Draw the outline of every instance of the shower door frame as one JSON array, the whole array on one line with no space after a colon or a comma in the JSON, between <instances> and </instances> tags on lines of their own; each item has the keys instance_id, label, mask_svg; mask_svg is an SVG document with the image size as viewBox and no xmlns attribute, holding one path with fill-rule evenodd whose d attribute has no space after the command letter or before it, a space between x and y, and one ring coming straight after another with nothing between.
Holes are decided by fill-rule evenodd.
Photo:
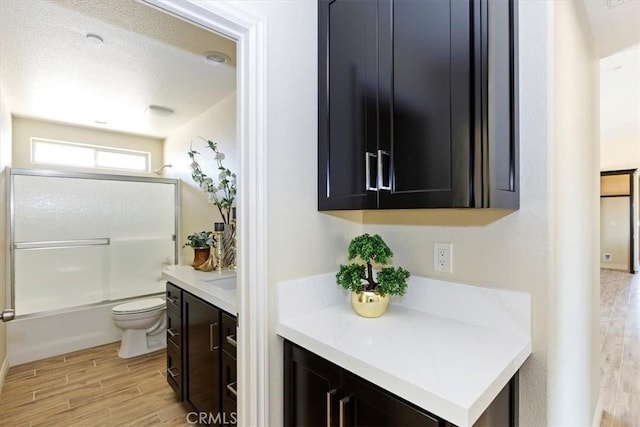
<instances>
[{"instance_id":1,"label":"shower door frame","mask_svg":"<svg viewBox=\"0 0 640 427\"><path fill-rule=\"evenodd\" d=\"M8 211L9 225L8 233L9 237L9 285L6 291L6 300L10 302L11 308L15 308L15 252L16 248L15 237L15 217L14 180L15 176L30 176L60 178L82 179L129 182L142 182L174 185L174 232L173 236L174 248L174 264L178 264L179 254L178 236L180 236L180 180L176 179L141 176L79 172L72 172L61 170L29 169L25 168L8 168L7 191L9 195ZM16 316L16 318L26 318L70 310L67 308L52 310ZM108 300L71 307L75 309L96 306L119 301L120 300ZM99 243L84 243L83 245L95 245ZM65 242L59 242L66 246L72 246ZM102 239L88 239L92 240L104 240Z\"/></svg>"}]
</instances>

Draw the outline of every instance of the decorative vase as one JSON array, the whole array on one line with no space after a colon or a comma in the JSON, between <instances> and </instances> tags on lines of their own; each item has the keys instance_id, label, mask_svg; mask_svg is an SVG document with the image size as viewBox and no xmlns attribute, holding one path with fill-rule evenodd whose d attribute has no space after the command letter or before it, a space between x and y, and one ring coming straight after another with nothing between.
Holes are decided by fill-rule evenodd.
<instances>
[{"instance_id":1,"label":"decorative vase","mask_svg":"<svg viewBox=\"0 0 640 427\"><path fill-rule=\"evenodd\" d=\"M351 304L355 312L360 316L368 318L377 318L384 314L388 308L390 300L390 295L388 294L382 296L376 291L364 291L360 292L351 292Z\"/></svg>"},{"instance_id":2,"label":"decorative vase","mask_svg":"<svg viewBox=\"0 0 640 427\"><path fill-rule=\"evenodd\" d=\"M194 260L192 266L197 269L201 266L205 264L209 260L211 248L209 247L205 247L201 248L194 248Z\"/></svg>"},{"instance_id":3,"label":"decorative vase","mask_svg":"<svg viewBox=\"0 0 640 427\"><path fill-rule=\"evenodd\" d=\"M222 253L223 259L221 263L222 268L235 268L236 264L236 231L234 225L225 223L224 226L224 230L222 231L221 240Z\"/></svg>"}]
</instances>

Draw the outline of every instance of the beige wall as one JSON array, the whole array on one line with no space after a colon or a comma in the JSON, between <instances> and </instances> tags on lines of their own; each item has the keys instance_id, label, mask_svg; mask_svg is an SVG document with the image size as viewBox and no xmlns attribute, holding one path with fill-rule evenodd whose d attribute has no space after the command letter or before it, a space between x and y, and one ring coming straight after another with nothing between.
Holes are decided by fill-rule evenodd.
<instances>
[{"instance_id":1,"label":"beige wall","mask_svg":"<svg viewBox=\"0 0 640 427\"><path fill-rule=\"evenodd\" d=\"M629 271L629 254L630 236L629 232L630 212L629 205L630 201L630 197L608 197L600 199L600 234L601 238L600 251L600 268L616 269L625 271ZM611 260L608 261L603 258L605 253L611 254Z\"/></svg>"},{"instance_id":2,"label":"beige wall","mask_svg":"<svg viewBox=\"0 0 640 427\"><path fill-rule=\"evenodd\" d=\"M186 242L186 237L195 232L204 230L213 231L213 222L222 221L219 212L215 206L209 202L206 195L195 183L191 177L190 160L187 153L192 142L195 150L201 153L198 160L205 173L209 174L215 177L218 175L212 153L199 137L205 138L218 143L219 150L225 154L223 165L233 171L238 172L236 137L236 96L235 92L200 115L165 139L164 148L164 156L166 164L172 164L172 168L164 168L164 177L181 179L181 217L180 246ZM191 248L182 248L181 263L190 264L193 260L193 252Z\"/></svg>"},{"instance_id":3,"label":"beige wall","mask_svg":"<svg viewBox=\"0 0 640 427\"><path fill-rule=\"evenodd\" d=\"M6 191L7 179L7 167L11 166L12 130L11 116L7 102L4 93L4 88L0 87L0 311L8 307L5 300L6 292L6 287L8 284L8 258L7 219L6 213L7 209L7 195ZM0 321L0 393L4 382L4 377L8 368L6 324Z\"/></svg>"},{"instance_id":4,"label":"beige wall","mask_svg":"<svg viewBox=\"0 0 640 427\"><path fill-rule=\"evenodd\" d=\"M549 249L553 257L551 286L549 290L549 373L548 378L549 426L588 426L592 424L599 397L600 372L599 363L600 348L599 271L598 253L599 241L599 176L600 166L598 137L599 133L599 64L592 40L584 3L561 1L553 2L554 14L554 75L553 88L554 134L552 156L551 184L552 244Z\"/></svg>"},{"instance_id":5,"label":"beige wall","mask_svg":"<svg viewBox=\"0 0 640 427\"><path fill-rule=\"evenodd\" d=\"M600 164L602 170L614 170L640 168L640 148L639 143L640 139L634 138L629 136L615 140L601 141L600 151L601 155Z\"/></svg>"},{"instance_id":6,"label":"beige wall","mask_svg":"<svg viewBox=\"0 0 640 427\"><path fill-rule=\"evenodd\" d=\"M140 173L116 171L101 169L90 169L51 165L37 164L31 163L30 142L30 137L38 137L65 141L146 151L151 153L151 171L163 165L163 144L161 139L128 134L104 131L99 129L81 127L26 118L13 117L13 168L58 169L97 173L156 176L151 173Z\"/></svg>"}]
</instances>

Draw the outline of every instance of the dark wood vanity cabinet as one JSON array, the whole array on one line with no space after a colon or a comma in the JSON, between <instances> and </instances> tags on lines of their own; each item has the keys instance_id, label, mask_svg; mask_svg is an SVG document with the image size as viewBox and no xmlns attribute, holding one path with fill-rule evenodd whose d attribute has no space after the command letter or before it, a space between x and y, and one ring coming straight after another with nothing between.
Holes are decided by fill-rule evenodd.
<instances>
[{"instance_id":1,"label":"dark wood vanity cabinet","mask_svg":"<svg viewBox=\"0 0 640 427\"><path fill-rule=\"evenodd\" d=\"M285 339L284 344L284 425L290 427L304 426L341 427L390 427L407 426L440 427L455 427L453 424L418 407L366 380ZM516 427L518 423L517 397L518 375L516 374L500 393L474 425L474 427Z\"/></svg>"},{"instance_id":2,"label":"dark wood vanity cabinet","mask_svg":"<svg viewBox=\"0 0 640 427\"><path fill-rule=\"evenodd\" d=\"M483 207L518 209L517 67L516 0L373 0L369 1L319 0L319 49L318 210L361 209Z\"/></svg>"},{"instance_id":3,"label":"dark wood vanity cabinet","mask_svg":"<svg viewBox=\"0 0 640 427\"><path fill-rule=\"evenodd\" d=\"M207 419L218 421L222 424L233 423L236 419L237 370L235 345L236 329L236 318L203 300L167 282L167 380L174 390L178 398L187 402L198 412L209 414Z\"/></svg>"},{"instance_id":4,"label":"dark wood vanity cabinet","mask_svg":"<svg viewBox=\"0 0 640 427\"><path fill-rule=\"evenodd\" d=\"M183 297L183 317L185 341L184 365L185 379L184 399L200 412L215 414L219 413L221 408L220 396L221 378L220 372L221 360L220 334L221 330L221 311L211 305L188 293L184 292Z\"/></svg>"}]
</instances>

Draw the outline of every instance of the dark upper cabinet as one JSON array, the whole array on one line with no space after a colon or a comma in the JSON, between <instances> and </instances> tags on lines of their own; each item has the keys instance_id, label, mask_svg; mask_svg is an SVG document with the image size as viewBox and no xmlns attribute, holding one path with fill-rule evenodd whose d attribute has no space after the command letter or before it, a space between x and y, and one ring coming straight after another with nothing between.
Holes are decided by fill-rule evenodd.
<instances>
[{"instance_id":1,"label":"dark upper cabinet","mask_svg":"<svg viewBox=\"0 0 640 427\"><path fill-rule=\"evenodd\" d=\"M319 0L319 97L318 210L473 207L518 208L517 74L516 1L458 0Z\"/></svg>"}]
</instances>

